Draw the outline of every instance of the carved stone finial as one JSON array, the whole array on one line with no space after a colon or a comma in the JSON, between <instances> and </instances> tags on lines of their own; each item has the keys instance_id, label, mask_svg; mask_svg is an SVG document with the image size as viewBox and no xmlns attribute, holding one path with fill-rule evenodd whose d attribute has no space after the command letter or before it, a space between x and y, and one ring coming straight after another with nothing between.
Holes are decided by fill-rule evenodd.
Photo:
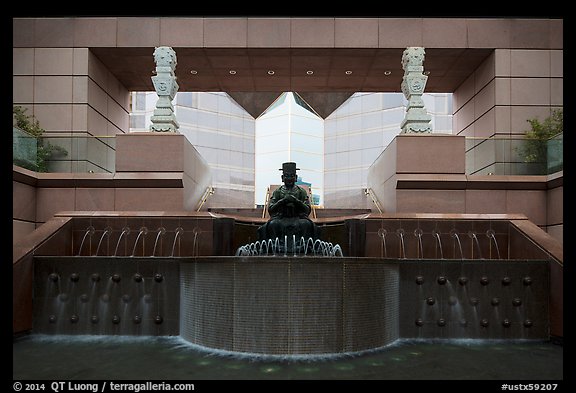
<instances>
[{"instance_id":1,"label":"carved stone finial","mask_svg":"<svg viewBox=\"0 0 576 393\"><path fill-rule=\"evenodd\" d=\"M401 86L403 93L408 101L408 105L405 117L401 124L402 133L430 133L432 129L430 122L431 116L427 114L422 97L428 77L422 73L425 54L425 49L422 47L409 47L403 52L402 61L402 66L405 72Z\"/></svg>"},{"instance_id":2,"label":"carved stone finial","mask_svg":"<svg viewBox=\"0 0 576 393\"><path fill-rule=\"evenodd\" d=\"M172 102L179 88L174 71L177 63L176 52L170 47L157 47L153 53L156 65L156 76L151 77L153 84L159 98L158 99L151 121L152 121L151 130L161 132L176 132L179 126L174 113Z\"/></svg>"}]
</instances>

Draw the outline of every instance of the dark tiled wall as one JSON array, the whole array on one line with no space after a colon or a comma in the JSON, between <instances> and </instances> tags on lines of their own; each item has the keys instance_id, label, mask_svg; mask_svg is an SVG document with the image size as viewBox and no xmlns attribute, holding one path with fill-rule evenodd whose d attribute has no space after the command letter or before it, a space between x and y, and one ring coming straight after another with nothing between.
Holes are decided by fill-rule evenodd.
<instances>
[{"instance_id":1,"label":"dark tiled wall","mask_svg":"<svg viewBox=\"0 0 576 393\"><path fill-rule=\"evenodd\" d=\"M372 219L365 222L366 229L365 256L369 257L443 259L507 259L509 252L509 225L508 221L488 220L440 220L398 219ZM494 238L488 237L487 233L494 233ZM475 234L475 239L470 235ZM434 233L438 233L439 238Z\"/></svg>"},{"instance_id":2,"label":"dark tiled wall","mask_svg":"<svg viewBox=\"0 0 576 393\"><path fill-rule=\"evenodd\" d=\"M182 315L181 336L196 344L232 351L274 354L317 354L351 352L383 346L392 342L398 337L398 274L396 265L377 263L358 263L349 259L273 258L258 257L220 260L204 259L182 264Z\"/></svg>"},{"instance_id":3,"label":"dark tiled wall","mask_svg":"<svg viewBox=\"0 0 576 393\"><path fill-rule=\"evenodd\" d=\"M222 239L222 233L213 233L214 222L220 219L189 217L191 218L159 217L101 217L89 218L79 217L74 219L74 228L72 234L72 255L94 256L98 250L98 256L155 256L159 257L182 256L213 255L214 236L218 235L217 240ZM104 233L106 228L111 228L112 232ZM89 228L94 228L93 234L89 234ZM130 229L122 235L124 228Z\"/></svg>"}]
</instances>

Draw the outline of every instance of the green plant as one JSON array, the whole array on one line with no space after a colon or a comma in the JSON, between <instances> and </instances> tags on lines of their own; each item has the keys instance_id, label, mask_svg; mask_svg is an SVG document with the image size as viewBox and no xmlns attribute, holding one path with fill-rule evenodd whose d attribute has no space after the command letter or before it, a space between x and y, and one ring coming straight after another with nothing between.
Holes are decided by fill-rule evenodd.
<instances>
[{"instance_id":1,"label":"green plant","mask_svg":"<svg viewBox=\"0 0 576 393\"><path fill-rule=\"evenodd\" d=\"M524 145L518 149L525 162L532 163L546 163L547 159L547 144L550 139L551 138L563 132L563 112L562 108L557 110L553 110L552 114L542 122L535 118L527 120L531 127L529 131L526 132Z\"/></svg>"},{"instance_id":2,"label":"green plant","mask_svg":"<svg viewBox=\"0 0 576 393\"><path fill-rule=\"evenodd\" d=\"M38 120L33 117L26 114L27 109L20 106L13 106L13 115L16 127L28 133L32 136L36 138L37 142L36 165L32 167L28 164L24 162L17 162L17 164L32 170L40 172L47 172L47 160L56 154L67 156L67 150L60 146L55 145L43 140L42 136L45 130L40 126Z\"/></svg>"}]
</instances>

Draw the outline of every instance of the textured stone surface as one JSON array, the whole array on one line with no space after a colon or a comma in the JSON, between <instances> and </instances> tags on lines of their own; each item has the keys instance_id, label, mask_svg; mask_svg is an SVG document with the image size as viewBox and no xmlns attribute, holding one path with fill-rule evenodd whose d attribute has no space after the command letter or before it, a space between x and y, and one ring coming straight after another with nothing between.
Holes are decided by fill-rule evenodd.
<instances>
[{"instance_id":1,"label":"textured stone surface","mask_svg":"<svg viewBox=\"0 0 576 393\"><path fill-rule=\"evenodd\" d=\"M408 101L408 105L405 117L401 124L402 133L420 133L424 132L429 133L433 130L430 123L431 117L427 112L422 98L428 77L423 74L423 64L425 55L425 51L423 47L409 47L403 52L402 61L402 67L405 71L401 86L402 91Z\"/></svg>"},{"instance_id":2,"label":"textured stone surface","mask_svg":"<svg viewBox=\"0 0 576 393\"><path fill-rule=\"evenodd\" d=\"M177 59L175 51L169 47L157 47L154 52L154 57L156 64L156 75L152 77L153 84L159 98L151 120L151 130L161 132L175 132L179 129L179 124L176 119L172 102L179 88L174 71L177 64Z\"/></svg>"}]
</instances>

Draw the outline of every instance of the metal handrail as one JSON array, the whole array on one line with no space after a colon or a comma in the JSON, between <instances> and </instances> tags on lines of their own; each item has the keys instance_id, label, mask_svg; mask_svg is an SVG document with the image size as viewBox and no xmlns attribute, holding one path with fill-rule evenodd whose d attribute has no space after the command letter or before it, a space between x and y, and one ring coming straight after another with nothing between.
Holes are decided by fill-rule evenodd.
<instances>
[{"instance_id":1,"label":"metal handrail","mask_svg":"<svg viewBox=\"0 0 576 393\"><path fill-rule=\"evenodd\" d=\"M383 211L378 200L371 189L372 188L366 188L365 191L365 195L370 196L372 201L378 210L381 215L383 213Z\"/></svg>"},{"instance_id":2,"label":"metal handrail","mask_svg":"<svg viewBox=\"0 0 576 393\"><path fill-rule=\"evenodd\" d=\"M214 188L212 186L208 186L203 195L201 199L198 204L196 211L199 212L207 200L209 196L214 194L215 192Z\"/></svg>"}]
</instances>

